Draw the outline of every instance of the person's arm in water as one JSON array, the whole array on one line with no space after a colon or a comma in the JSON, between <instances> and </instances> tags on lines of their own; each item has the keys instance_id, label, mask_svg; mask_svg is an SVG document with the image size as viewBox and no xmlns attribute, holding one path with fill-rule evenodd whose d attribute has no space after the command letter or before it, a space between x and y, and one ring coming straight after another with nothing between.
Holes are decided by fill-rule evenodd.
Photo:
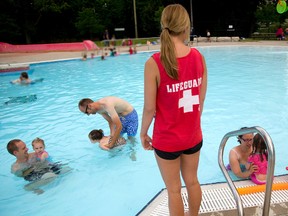
<instances>
[{"instance_id":1,"label":"person's arm in water","mask_svg":"<svg viewBox=\"0 0 288 216\"><path fill-rule=\"evenodd\" d=\"M40 160L43 161L45 161L49 156L47 152L44 152L41 156Z\"/></svg>"},{"instance_id":2,"label":"person's arm in water","mask_svg":"<svg viewBox=\"0 0 288 216\"><path fill-rule=\"evenodd\" d=\"M117 147L119 145L127 144L126 143L126 139L122 137L119 137L116 142Z\"/></svg>"},{"instance_id":3,"label":"person's arm in water","mask_svg":"<svg viewBox=\"0 0 288 216\"><path fill-rule=\"evenodd\" d=\"M231 150L229 154L229 162L231 169L231 170L237 177L242 178L248 178L252 173L257 171L258 169L257 165L255 165L252 163L248 166L246 171L242 172L240 166L240 164L238 160L237 155L234 151Z\"/></svg>"},{"instance_id":4,"label":"person's arm in water","mask_svg":"<svg viewBox=\"0 0 288 216\"><path fill-rule=\"evenodd\" d=\"M107 104L109 105L105 105L105 109L109 115L109 119L106 115L107 114L102 114L103 117L108 121L110 129L110 133L111 137L107 146L108 148L112 148L114 147L116 142L120 135L122 128L122 124L118 115L118 114L115 109L114 106Z\"/></svg>"},{"instance_id":5,"label":"person's arm in water","mask_svg":"<svg viewBox=\"0 0 288 216\"><path fill-rule=\"evenodd\" d=\"M17 164L19 163L12 165L11 170L12 173L18 177L24 177L30 174L34 169L33 167L28 166L24 164Z\"/></svg>"},{"instance_id":6,"label":"person's arm in water","mask_svg":"<svg viewBox=\"0 0 288 216\"><path fill-rule=\"evenodd\" d=\"M10 83L15 84L20 83L22 81L19 79L14 80L10 81Z\"/></svg>"}]
</instances>

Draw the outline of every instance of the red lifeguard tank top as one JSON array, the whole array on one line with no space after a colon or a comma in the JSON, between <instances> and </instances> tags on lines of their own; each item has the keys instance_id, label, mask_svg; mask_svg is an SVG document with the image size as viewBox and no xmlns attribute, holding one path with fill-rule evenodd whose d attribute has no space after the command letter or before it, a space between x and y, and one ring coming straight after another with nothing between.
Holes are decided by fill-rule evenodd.
<instances>
[{"instance_id":1,"label":"red lifeguard tank top","mask_svg":"<svg viewBox=\"0 0 288 216\"><path fill-rule=\"evenodd\" d=\"M178 80L171 79L167 74L160 60L160 53L156 53L152 55L153 58L157 63L160 75L160 84L157 90L156 109L152 141L153 147L162 151L171 152L185 150L193 147L202 141L201 119L200 110L200 91L204 70L202 57L198 50L197 50L192 47L188 55L177 59L178 63L178 72L179 76Z\"/></svg>"}]
</instances>

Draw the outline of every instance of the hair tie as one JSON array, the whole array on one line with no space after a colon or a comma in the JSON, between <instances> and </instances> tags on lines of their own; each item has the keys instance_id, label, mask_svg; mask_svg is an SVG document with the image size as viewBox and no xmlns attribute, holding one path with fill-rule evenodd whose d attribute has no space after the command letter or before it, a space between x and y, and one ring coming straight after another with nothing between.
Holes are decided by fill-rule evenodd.
<instances>
[{"instance_id":1,"label":"hair tie","mask_svg":"<svg viewBox=\"0 0 288 216\"><path fill-rule=\"evenodd\" d=\"M168 27L165 27L164 30L168 30L169 34L171 31Z\"/></svg>"}]
</instances>

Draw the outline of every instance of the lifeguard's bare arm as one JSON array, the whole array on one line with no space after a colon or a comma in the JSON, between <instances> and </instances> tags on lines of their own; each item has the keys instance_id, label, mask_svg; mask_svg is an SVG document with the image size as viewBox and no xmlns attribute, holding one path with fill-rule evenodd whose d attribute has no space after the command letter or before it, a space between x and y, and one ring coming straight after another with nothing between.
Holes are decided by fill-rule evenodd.
<instances>
[{"instance_id":1,"label":"lifeguard's bare arm","mask_svg":"<svg viewBox=\"0 0 288 216\"><path fill-rule=\"evenodd\" d=\"M202 81L201 85L200 94L200 109L201 115L204 107L204 102L206 97L207 87L208 79L206 62L204 56L202 56L203 68L204 68Z\"/></svg>"},{"instance_id":2,"label":"lifeguard's bare arm","mask_svg":"<svg viewBox=\"0 0 288 216\"><path fill-rule=\"evenodd\" d=\"M148 59L148 60L145 65L144 74L144 103L142 119L142 123L140 135L142 145L145 150L152 150L153 148L151 144L152 143L152 139L151 138L148 134L148 130L155 114L156 108L156 98L158 85L159 71L156 63L153 58Z\"/></svg>"}]
</instances>

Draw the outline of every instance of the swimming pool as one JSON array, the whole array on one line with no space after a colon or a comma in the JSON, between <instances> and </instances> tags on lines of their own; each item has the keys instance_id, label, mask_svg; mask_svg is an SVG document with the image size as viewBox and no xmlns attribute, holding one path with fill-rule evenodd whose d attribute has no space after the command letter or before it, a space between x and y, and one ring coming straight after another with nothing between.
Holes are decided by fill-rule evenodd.
<instances>
[{"instance_id":1,"label":"swimming pool","mask_svg":"<svg viewBox=\"0 0 288 216\"><path fill-rule=\"evenodd\" d=\"M0 103L1 111L0 160L1 166L0 209L1 215L9 216L28 215L66 215L89 215L93 216L136 215L164 186L153 153L143 150L138 135L136 145L129 144L109 152L102 151L95 145L90 144L88 136L89 130L102 128L106 134L110 131L107 124L100 115L92 116L83 115L78 109L78 102L81 98L90 97L96 100L107 95L115 95L127 100L137 109L141 121L143 101L143 65L152 53L140 53L136 55L122 55L102 61L97 58L86 61L75 60L31 65L30 78L44 78L43 82L28 86L12 86L9 81L17 78L20 74L11 74L0 76ZM282 174L286 173L288 151L286 150L288 93L288 47L269 47L234 46L232 47L197 47L205 56L208 68L208 89L202 121L204 137L204 144L200 158L199 179L201 184L224 181L217 160L219 146L222 138L226 133L244 126L261 126L269 133L275 146L276 158L275 174ZM31 142L36 136L45 140L47 150L55 161L61 161L68 164L73 170L69 174L61 176L48 185L42 188L45 192L39 195L24 190L25 181L12 175L9 167L16 159L5 151L7 143L10 139L21 138L32 151ZM4 103L16 97L34 95L38 99L25 103L18 102ZM226 148L237 145L236 138L228 141Z\"/></svg>"}]
</instances>

